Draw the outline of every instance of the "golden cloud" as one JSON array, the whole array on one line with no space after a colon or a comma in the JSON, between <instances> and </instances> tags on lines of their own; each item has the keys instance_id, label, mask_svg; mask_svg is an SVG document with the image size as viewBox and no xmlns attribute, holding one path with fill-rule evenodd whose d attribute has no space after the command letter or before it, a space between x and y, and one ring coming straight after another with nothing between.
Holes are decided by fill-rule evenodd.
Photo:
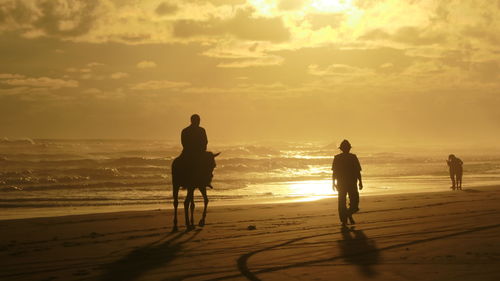
<instances>
[{"instance_id":1,"label":"golden cloud","mask_svg":"<svg viewBox=\"0 0 500 281\"><path fill-rule=\"evenodd\" d=\"M155 62L151 61L143 60L145 61L139 61L141 62L137 63L136 67L142 69L149 68L155 68L157 66Z\"/></svg>"},{"instance_id":2,"label":"golden cloud","mask_svg":"<svg viewBox=\"0 0 500 281\"><path fill-rule=\"evenodd\" d=\"M166 80L150 80L152 81L148 81L136 84L131 87L132 90L154 90L169 89L173 89L186 87L190 85L190 83L184 82L178 82Z\"/></svg>"},{"instance_id":3,"label":"golden cloud","mask_svg":"<svg viewBox=\"0 0 500 281\"><path fill-rule=\"evenodd\" d=\"M1 81L1 83L12 86L22 86L38 88L50 88L54 89L65 88L74 88L79 86L78 81L72 80L66 80L54 78L44 77L37 78L26 78L10 79Z\"/></svg>"}]
</instances>

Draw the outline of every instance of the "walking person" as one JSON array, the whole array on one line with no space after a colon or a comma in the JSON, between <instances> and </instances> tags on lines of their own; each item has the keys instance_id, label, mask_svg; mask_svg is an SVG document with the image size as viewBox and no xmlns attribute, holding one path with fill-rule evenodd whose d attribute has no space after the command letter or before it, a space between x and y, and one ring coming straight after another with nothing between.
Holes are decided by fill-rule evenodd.
<instances>
[{"instance_id":1,"label":"walking person","mask_svg":"<svg viewBox=\"0 0 500 281\"><path fill-rule=\"evenodd\" d=\"M459 158L454 155L455 154L450 154L448 158L447 163L449 167L450 178L452 182L452 184L451 189L455 190L456 189L462 189L462 185L463 165L463 161Z\"/></svg>"},{"instance_id":2,"label":"walking person","mask_svg":"<svg viewBox=\"0 0 500 281\"><path fill-rule=\"evenodd\" d=\"M339 217L343 228L347 225L348 217L353 225L352 214L353 214L359 211L359 202L358 181L359 183L359 191L363 188L361 173L361 166L359 160L355 154L350 153L351 147L352 147L348 140L343 140L339 147L342 153L335 155L332 166L332 170L333 190L338 190L338 207ZM349 196L349 207L347 207L347 196Z\"/></svg>"}]
</instances>

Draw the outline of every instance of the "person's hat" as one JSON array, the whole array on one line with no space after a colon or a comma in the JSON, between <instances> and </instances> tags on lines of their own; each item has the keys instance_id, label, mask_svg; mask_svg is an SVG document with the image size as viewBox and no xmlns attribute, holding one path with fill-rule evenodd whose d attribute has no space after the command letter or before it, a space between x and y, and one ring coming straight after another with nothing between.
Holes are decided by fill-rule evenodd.
<instances>
[{"instance_id":1,"label":"person's hat","mask_svg":"<svg viewBox=\"0 0 500 281\"><path fill-rule=\"evenodd\" d=\"M352 147L348 140L346 140L344 139L341 143L339 147L341 149L348 149Z\"/></svg>"}]
</instances>

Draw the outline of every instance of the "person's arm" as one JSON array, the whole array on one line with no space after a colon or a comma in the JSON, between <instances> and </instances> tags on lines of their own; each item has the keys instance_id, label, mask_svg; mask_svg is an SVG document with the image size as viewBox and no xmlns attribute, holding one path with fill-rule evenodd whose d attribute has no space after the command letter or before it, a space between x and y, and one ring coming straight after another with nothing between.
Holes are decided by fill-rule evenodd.
<instances>
[{"instance_id":1,"label":"person's arm","mask_svg":"<svg viewBox=\"0 0 500 281\"><path fill-rule=\"evenodd\" d=\"M361 166L358 158L356 156L356 160L358 168L358 173L357 177L359 184L359 190L362 190L363 188L362 178L361 173Z\"/></svg>"},{"instance_id":2,"label":"person's arm","mask_svg":"<svg viewBox=\"0 0 500 281\"><path fill-rule=\"evenodd\" d=\"M181 133L181 142L183 149L186 148L187 143L186 136L185 137L186 133L186 131L184 128Z\"/></svg>"},{"instance_id":3,"label":"person's arm","mask_svg":"<svg viewBox=\"0 0 500 281\"><path fill-rule=\"evenodd\" d=\"M208 141L207 135L205 130L206 129L202 128L202 143L204 147L204 151L205 150L207 149Z\"/></svg>"},{"instance_id":4,"label":"person's arm","mask_svg":"<svg viewBox=\"0 0 500 281\"><path fill-rule=\"evenodd\" d=\"M335 160L334 158L332 165L332 190L335 191L336 191L336 177L335 164Z\"/></svg>"}]
</instances>

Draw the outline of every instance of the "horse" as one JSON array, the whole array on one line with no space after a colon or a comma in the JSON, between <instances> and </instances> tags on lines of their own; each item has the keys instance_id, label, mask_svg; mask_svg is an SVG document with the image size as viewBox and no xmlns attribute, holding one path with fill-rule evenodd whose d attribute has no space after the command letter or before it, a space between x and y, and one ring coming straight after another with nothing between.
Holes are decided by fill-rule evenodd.
<instances>
[{"instance_id":1,"label":"horse","mask_svg":"<svg viewBox=\"0 0 500 281\"><path fill-rule=\"evenodd\" d=\"M185 220L187 230L190 230L194 228L194 210L195 206L194 199L194 191L197 187L199 189L204 199L204 208L202 218L199 223L199 225L204 227L208 203L209 202L206 191L206 187L213 188L211 184L213 176L213 171L216 166L215 159L220 153L214 153L207 151L195 157L182 155L174 159L171 169L172 177L174 214L173 229L174 232L178 230L177 223L178 194L181 187L187 190L187 194L184 202ZM191 215L189 218L189 209Z\"/></svg>"}]
</instances>

